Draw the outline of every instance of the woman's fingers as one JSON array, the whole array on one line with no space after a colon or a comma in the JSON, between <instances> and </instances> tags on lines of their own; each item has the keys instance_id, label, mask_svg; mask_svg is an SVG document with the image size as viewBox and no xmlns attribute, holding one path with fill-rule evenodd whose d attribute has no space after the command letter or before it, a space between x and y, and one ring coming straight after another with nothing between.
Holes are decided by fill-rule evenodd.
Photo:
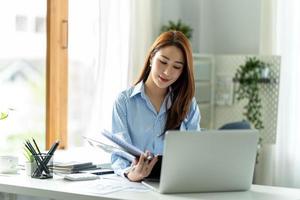
<instances>
[{"instance_id":1,"label":"woman's fingers","mask_svg":"<svg viewBox=\"0 0 300 200\"><path fill-rule=\"evenodd\" d=\"M152 160L148 162L145 168L145 175L146 177L149 176L154 166L157 162L158 160L158 159L156 155Z\"/></svg>"},{"instance_id":2,"label":"woman's fingers","mask_svg":"<svg viewBox=\"0 0 300 200\"><path fill-rule=\"evenodd\" d=\"M133 167L128 177L130 176L130 179L134 181L139 181L150 175L151 172L154 166L158 160L158 157L156 156L151 159L152 160L146 159L150 156L152 156L153 155L149 152L145 152L147 153L141 155L138 161L136 160L133 165Z\"/></svg>"},{"instance_id":3,"label":"woman's fingers","mask_svg":"<svg viewBox=\"0 0 300 200\"><path fill-rule=\"evenodd\" d=\"M153 154L149 151L147 149L146 154L146 156L147 160L151 160L153 158Z\"/></svg>"},{"instance_id":4,"label":"woman's fingers","mask_svg":"<svg viewBox=\"0 0 300 200\"><path fill-rule=\"evenodd\" d=\"M134 160L131 164L131 166L133 166L137 165L138 161L139 160L135 159Z\"/></svg>"},{"instance_id":5,"label":"woman's fingers","mask_svg":"<svg viewBox=\"0 0 300 200\"><path fill-rule=\"evenodd\" d=\"M139 173L140 172L143 170L143 167L145 163L145 155L143 155L145 154L141 155L137 164L136 165L136 169Z\"/></svg>"},{"instance_id":6,"label":"woman's fingers","mask_svg":"<svg viewBox=\"0 0 300 200\"><path fill-rule=\"evenodd\" d=\"M158 157L156 155L151 161L149 164L149 165L151 168L152 169L157 162L158 161Z\"/></svg>"}]
</instances>

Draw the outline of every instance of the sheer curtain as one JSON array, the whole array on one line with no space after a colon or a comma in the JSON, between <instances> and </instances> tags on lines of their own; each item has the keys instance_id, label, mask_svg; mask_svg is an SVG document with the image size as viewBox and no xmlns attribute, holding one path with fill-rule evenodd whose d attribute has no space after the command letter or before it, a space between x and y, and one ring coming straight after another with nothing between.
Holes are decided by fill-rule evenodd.
<instances>
[{"instance_id":1,"label":"sheer curtain","mask_svg":"<svg viewBox=\"0 0 300 200\"><path fill-rule=\"evenodd\" d=\"M277 19L278 23L277 32L277 47L276 52L283 57L281 57L281 71L279 105L277 137L277 142L275 148L274 176L273 183L275 185L293 187L300 187L300 137L299 128L300 108L299 104L300 100L300 94L299 90L300 80L299 76L300 72L300 1L288 0L278 0L277 5Z\"/></svg>"},{"instance_id":2,"label":"sheer curtain","mask_svg":"<svg viewBox=\"0 0 300 200\"><path fill-rule=\"evenodd\" d=\"M262 0L261 3L261 13L260 34L260 54L276 54L277 37L276 36L277 30L276 32L277 24L277 0Z\"/></svg>"},{"instance_id":3,"label":"sheer curtain","mask_svg":"<svg viewBox=\"0 0 300 200\"><path fill-rule=\"evenodd\" d=\"M89 161L100 162L110 162L110 155L98 148L91 148L83 139L83 135L103 140L100 133L103 128L110 129L111 125L111 120L112 106L117 94L123 90L129 87L135 78L144 62L145 55L154 36L153 29L153 19L151 10L157 6L158 0L93 0L85 1L69 0L69 69L68 130L69 138L68 145L72 150L77 158L72 159L83 158Z\"/></svg>"},{"instance_id":4,"label":"sheer curtain","mask_svg":"<svg viewBox=\"0 0 300 200\"><path fill-rule=\"evenodd\" d=\"M111 119L112 105L117 94L128 86L129 53L131 16L132 1L116 0L99 0L99 18L97 32L98 37L96 55L96 62L93 69L90 73L94 83L93 88L94 92L91 98L91 110L88 123L86 134L89 135L99 134L99 131L104 128L110 129L111 123Z\"/></svg>"},{"instance_id":5,"label":"sheer curtain","mask_svg":"<svg viewBox=\"0 0 300 200\"><path fill-rule=\"evenodd\" d=\"M96 63L92 73L94 82L94 93L91 106L92 110L89 124L87 128L86 134L99 134L99 130L105 128L110 130L111 124L112 105L118 93L132 85L143 64L146 53L154 37L153 19L151 10L157 5L157 1L145 0L141 1L137 0L100 0L99 9L99 37Z\"/></svg>"},{"instance_id":6,"label":"sheer curtain","mask_svg":"<svg viewBox=\"0 0 300 200\"><path fill-rule=\"evenodd\" d=\"M158 33L159 21L159 15L154 15L152 11L159 13L159 0L96 0L84 1L70 0L69 11L69 18L70 22L69 31L69 67L69 119L68 123L69 137L69 147L75 147L83 145L82 135L93 137L99 137L101 128L111 129L111 116L113 103L117 94L131 85L136 78L143 64L147 50Z\"/></svg>"},{"instance_id":7,"label":"sheer curtain","mask_svg":"<svg viewBox=\"0 0 300 200\"><path fill-rule=\"evenodd\" d=\"M131 27L130 54L129 56L130 60L129 79L129 84L133 83L137 78L141 69L143 66L146 55L150 46L159 33L160 21L160 0L134 0L132 4L131 21L132 22Z\"/></svg>"},{"instance_id":8,"label":"sheer curtain","mask_svg":"<svg viewBox=\"0 0 300 200\"><path fill-rule=\"evenodd\" d=\"M300 101L300 93L298 87L300 83L299 75L300 71L300 11L300 1L288 0L264 0L262 3L261 44L260 48L261 54L275 54L281 56L280 89L278 111L277 137L276 144L264 147L264 162L265 164L260 184L266 184L289 187L300 187L300 138L299 129L300 107L298 102Z\"/></svg>"},{"instance_id":9,"label":"sheer curtain","mask_svg":"<svg viewBox=\"0 0 300 200\"><path fill-rule=\"evenodd\" d=\"M76 147L84 145L82 135L95 136L100 135L99 131L104 128L110 128L111 115L113 102L117 93L126 88L128 82L129 52L132 0L94 0L84 1L70 0L69 5L69 19L70 23L69 30L69 84L68 121L69 147Z\"/></svg>"}]
</instances>

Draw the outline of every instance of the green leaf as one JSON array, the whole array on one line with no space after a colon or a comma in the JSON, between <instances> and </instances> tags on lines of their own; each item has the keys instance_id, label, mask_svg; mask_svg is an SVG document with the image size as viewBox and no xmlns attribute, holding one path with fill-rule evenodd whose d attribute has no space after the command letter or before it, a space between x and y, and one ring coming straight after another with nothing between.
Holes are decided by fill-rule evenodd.
<instances>
[{"instance_id":1,"label":"green leaf","mask_svg":"<svg viewBox=\"0 0 300 200\"><path fill-rule=\"evenodd\" d=\"M167 25L163 25L161 28L161 32L163 32L173 30L180 31L189 39L193 38L192 37L192 34L193 30L190 26L184 23L183 23L181 19L180 18L177 22L169 20Z\"/></svg>"},{"instance_id":2,"label":"green leaf","mask_svg":"<svg viewBox=\"0 0 300 200\"><path fill-rule=\"evenodd\" d=\"M247 57L245 63L239 66L234 76L238 82L238 87L235 91L236 93L236 99L239 101L246 99L248 100L247 104L244 106L244 110L243 115L252 123L255 128L260 129L264 128L262 118L262 114L261 112L262 108L262 104L259 91L260 87L259 85L259 81L261 77L261 70L266 64L255 57Z\"/></svg>"},{"instance_id":3,"label":"green leaf","mask_svg":"<svg viewBox=\"0 0 300 200\"><path fill-rule=\"evenodd\" d=\"M6 119L8 117L8 113L2 112L0 114L0 120Z\"/></svg>"},{"instance_id":4,"label":"green leaf","mask_svg":"<svg viewBox=\"0 0 300 200\"><path fill-rule=\"evenodd\" d=\"M33 161L33 157L30 151L25 147L24 148L24 152L23 153L26 158L29 162L32 162Z\"/></svg>"}]
</instances>

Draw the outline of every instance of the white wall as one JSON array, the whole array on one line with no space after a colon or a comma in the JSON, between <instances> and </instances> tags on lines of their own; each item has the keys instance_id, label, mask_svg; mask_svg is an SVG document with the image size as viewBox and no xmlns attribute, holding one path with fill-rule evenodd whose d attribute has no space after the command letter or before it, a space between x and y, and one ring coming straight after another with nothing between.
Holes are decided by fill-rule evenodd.
<instances>
[{"instance_id":1,"label":"white wall","mask_svg":"<svg viewBox=\"0 0 300 200\"><path fill-rule=\"evenodd\" d=\"M199 48L200 28L200 7L202 1L196 0L187 0L189 1L181 0L161 0L161 10L160 8L161 22L160 27L163 25L168 24L168 21L171 20L177 22L177 20L181 19L183 23L190 25L193 29L193 37L191 41L193 49L195 52L199 52Z\"/></svg>"},{"instance_id":2,"label":"white wall","mask_svg":"<svg viewBox=\"0 0 300 200\"><path fill-rule=\"evenodd\" d=\"M181 19L186 23L192 26L194 30L192 41L193 48L195 52L214 54L255 54L259 53L260 21L260 0L198 0L161 0L161 7L160 11L161 19L161 25L166 23L170 20L176 20Z\"/></svg>"},{"instance_id":3,"label":"white wall","mask_svg":"<svg viewBox=\"0 0 300 200\"><path fill-rule=\"evenodd\" d=\"M229 0L223 1L217 0L213 0L211 8L212 18L211 25L212 23L213 34L212 34L214 42L213 49L215 54L254 54L259 53L259 46L260 24L260 0Z\"/></svg>"}]
</instances>

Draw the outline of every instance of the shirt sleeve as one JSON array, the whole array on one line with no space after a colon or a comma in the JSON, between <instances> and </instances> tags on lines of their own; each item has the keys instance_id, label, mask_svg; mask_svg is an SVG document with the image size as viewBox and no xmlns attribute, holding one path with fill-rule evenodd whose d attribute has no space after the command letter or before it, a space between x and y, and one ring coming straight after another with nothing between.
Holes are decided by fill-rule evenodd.
<instances>
[{"instance_id":1,"label":"shirt sleeve","mask_svg":"<svg viewBox=\"0 0 300 200\"><path fill-rule=\"evenodd\" d=\"M118 134L118 137L120 137L126 141L128 143L132 144L131 139L128 132L126 104L127 104L125 95L121 93L117 98L113 106L112 121L112 133L114 134ZM114 153L112 153L111 158L112 168L116 174L117 174L124 177L124 172L126 172L130 166L131 165L130 161L127 160L119 156Z\"/></svg>"},{"instance_id":2,"label":"shirt sleeve","mask_svg":"<svg viewBox=\"0 0 300 200\"><path fill-rule=\"evenodd\" d=\"M118 156L113 153L111 157L111 158L112 165L111 166L114 171L114 173L120 176L125 177L124 173L129 172L127 171L131 168L130 166L130 162L125 159L121 158L123 157Z\"/></svg>"},{"instance_id":3,"label":"shirt sleeve","mask_svg":"<svg viewBox=\"0 0 300 200\"><path fill-rule=\"evenodd\" d=\"M188 130L195 130L200 131L200 123L201 117L199 108L195 98L193 98L190 108L190 110L186 118L182 124L182 125L186 126L183 129ZM182 129L182 127L180 128Z\"/></svg>"}]
</instances>

